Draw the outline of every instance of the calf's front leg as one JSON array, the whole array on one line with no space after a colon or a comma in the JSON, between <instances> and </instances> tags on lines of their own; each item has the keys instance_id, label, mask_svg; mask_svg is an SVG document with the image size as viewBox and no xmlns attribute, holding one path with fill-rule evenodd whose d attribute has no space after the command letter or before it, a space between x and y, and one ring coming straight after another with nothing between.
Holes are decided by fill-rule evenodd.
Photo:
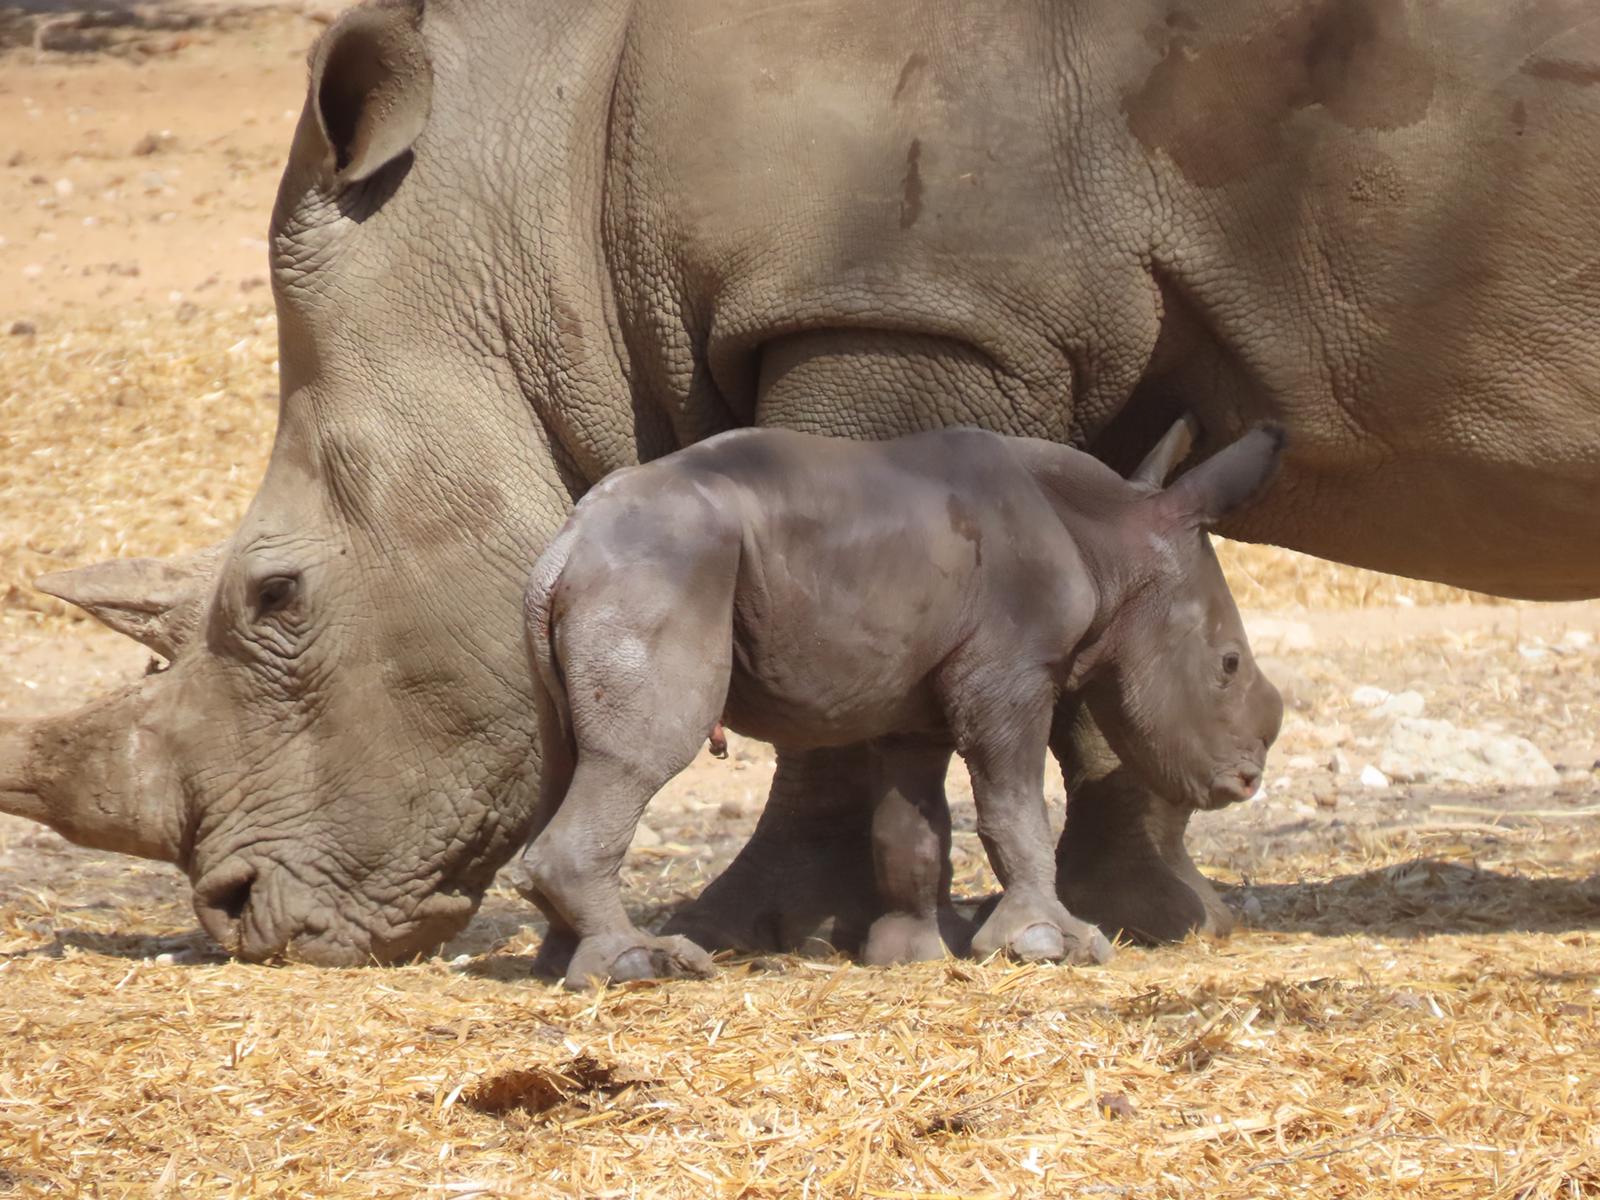
<instances>
[{"instance_id":1,"label":"calf's front leg","mask_svg":"<svg viewBox=\"0 0 1600 1200\"><path fill-rule=\"evenodd\" d=\"M979 834L1005 893L972 939L972 951L981 958L1001 951L1022 960L1063 960L1082 963L1108 961L1112 955L1111 944L1097 928L1072 916L1056 896L1055 866L1042 783L1052 708L1048 684L1039 689L1038 702L1020 706L992 703L961 715L958 736L972 777ZM1004 696L1012 681L996 681L994 686L975 689L988 697Z\"/></svg>"}]
</instances>

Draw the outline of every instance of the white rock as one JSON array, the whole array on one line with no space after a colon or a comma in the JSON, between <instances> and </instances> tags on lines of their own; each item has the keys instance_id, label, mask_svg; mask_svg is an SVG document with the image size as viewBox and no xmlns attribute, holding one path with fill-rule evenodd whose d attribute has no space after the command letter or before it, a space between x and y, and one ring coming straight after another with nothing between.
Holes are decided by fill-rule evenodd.
<instances>
[{"instance_id":1,"label":"white rock","mask_svg":"<svg viewBox=\"0 0 1600 1200\"><path fill-rule=\"evenodd\" d=\"M1403 717L1395 722L1379 761L1379 767L1391 777L1402 782L1428 782L1465 784L1554 785L1560 777L1539 749L1523 737L1488 732L1481 729L1461 729L1447 721Z\"/></svg>"},{"instance_id":2,"label":"white rock","mask_svg":"<svg viewBox=\"0 0 1600 1200\"><path fill-rule=\"evenodd\" d=\"M1420 717L1425 710L1425 700L1421 694L1411 689L1390 695L1372 710L1374 716L1391 718L1410 717Z\"/></svg>"},{"instance_id":3,"label":"white rock","mask_svg":"<svg viewBox=\"0 0 1600 1200\"><path fill-rule=\"evenodd\" d=\"M75 189L71 180L65 178L61 178L54 181L53 189L57 196L64 198L71 196Z\"/></svg>"},{"instance_id":4,"label":"white rock","mask_svg":"<svg viewBox=\"0 0 1600 1200\"><path fill-rule=\"evenodd\" d=\"M1517 648L1519 655L1524 659L1535 661L1548 657L1549 651L1546 647L1531 642L1519 644Z\"/></svg>"},{"instance_id":5,"label":"white rock","mask_svg":"<svg viewBox=\"0 0 1600 1200\"><path fill-rule=\"evenodd\" d=\"M1592 633L1582 630L1570 630L1562 638L1562 645L1575 650L1582 650L1591 647L1594 643L1595 639Z\"/></svg>"},{"instance_id":6,"label":"white rock","mask_svg":"<svg viewBox=\"0 0 1600 1200\"><path fill-rule=\"evenodd\" d=\"M1298 754L1289 757L1286 764L1290 769L1298 771L1307 771L1314 770L1317 765L1316 759L1310 755Z\"/></svg>"},{"instance_id":7,"label":"white rock","mask_svg":"<svg viewBox=\"0 0 1600 1200\"><path fill-rule=\"evenodd\" d=\"M663 840L660 834L642 821L636 828L630 846L632 848L652 848L660 846Z\"/></svg>"},{"instance_id":8,"label":"white rock","mask_svg":"<svg viewBox=\"0 0 1600 1200\"><path fill-rule=\"evenodd\" d=\"M1361 708L1374 709L1381 705L1390 699L1392 694L1388 690L1372 685L1362 685L1353 690L1350 697L1352 703Z\"/></svg>"},{"instance_id":9,"label":"white rock","mask_svg":"<svg viewBox=\"0 0 1600 1200\"><path fill-rule=\"evenodd\" d=\"M1360 773L1359 780L1363 786L1380 789L1390 786L1390 780L1382 770L1370 764L1365 764Z\"/></svg>"}]
</instances>

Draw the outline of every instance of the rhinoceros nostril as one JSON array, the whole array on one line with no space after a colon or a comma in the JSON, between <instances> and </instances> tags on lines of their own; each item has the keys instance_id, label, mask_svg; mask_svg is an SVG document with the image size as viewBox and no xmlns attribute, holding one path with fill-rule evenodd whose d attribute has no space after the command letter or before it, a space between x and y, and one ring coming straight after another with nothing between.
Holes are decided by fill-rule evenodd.
<instances>
[{"instance_id":1,"label":"rhinoceros nostril","mask_svg":"<svg viewBox=\"0 0 1600 1200\"><path fill-rule=\"evenodd\" d=\"M255 880L251 877L228 887L213 897L212 903L230 919L236 921L241 919L247 907Z\"/></svg>"},{"instance_id":2,"label":"rhinoceros nostril","mask_svg":"<svg viewBox=\"0 0 1600 1200\"><path fill-rule=\"evenodd\" d=\"M243 917L248 907L257 875L254 868L243 863L211 873L196 884L196 897L203 916L207 913L224 918L230 924L237 924Z\"/></svg>"}]
</instances>

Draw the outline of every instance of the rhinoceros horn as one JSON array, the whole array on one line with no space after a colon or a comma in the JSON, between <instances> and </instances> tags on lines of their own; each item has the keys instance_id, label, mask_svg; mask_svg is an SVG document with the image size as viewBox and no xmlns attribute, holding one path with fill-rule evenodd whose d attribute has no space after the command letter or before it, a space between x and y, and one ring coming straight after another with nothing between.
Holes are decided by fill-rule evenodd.
<instances>
[{"instance_id":1,"label":"rhinoceros horn","mask_svg":"<svg viewBox=\"0 0 1600 1200\"><path fill-rule=\"evenodd\" d=\"M77 844L169 862L180 862L184 854L185 834L181 794L170 774L167 757L154 746L155 737L142 718L149 708L150 692L165 685L165 676L157 675L68 715L34 720L0 719L0 811L44 823Z\"/></svg>"},{"instance_id":2,"label":"rhinoceros horn","mask_svg":"<svg viewBox=\"0 0 1600 1200\"><path fill-rule=\"evenodd\" d=\"M43 576L35 581L36 588L84 610L109 627L142 643L170 661L195 629L224 542L187 555L169 559L138 558L114 560Z\"/></svg>"},{"instance_id":3,"label":"rhinoceros horn","mask_svg":"<svg viewBox=\"0 0 1600 1200\"><path fill-rule=\"evenodd\" d=\"M1196 424L1194 417L1184 414L1169 430L1151 450L1128 478L1131 482L1159 490L1164 487L1169 474L1189 453L1195 440Z\"/></svg>"}]
</instances>

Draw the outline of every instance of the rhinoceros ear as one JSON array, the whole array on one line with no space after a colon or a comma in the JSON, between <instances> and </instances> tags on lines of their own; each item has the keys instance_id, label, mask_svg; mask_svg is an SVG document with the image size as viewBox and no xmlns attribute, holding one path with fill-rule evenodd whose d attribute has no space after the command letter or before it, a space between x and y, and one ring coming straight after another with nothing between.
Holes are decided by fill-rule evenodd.
<instances>
[{"instance_id":1,"label":"rhinoceros ear","mask_svg":"<svg viewBox=\"0 0 1600 1200\"><path fill-rule=\"evenodd\" d=\"M1157 490L1163 488L1169 475L1191 450L1195 439L1196 423L1192 416L1185 414L1166 433L1128 477L1130 482Z\"/></svg>"},{"instance_id":2,"label":"rhinoceros ear","mask_svg":"<svg viewBox=\"0 0 1600 1200\"><path fill-rule=\"evenodd\" d=\"M1204 527L1212 525L1250 501L1270 482L1277 470L1286 441L1285 430L1274 424L1264 424L1254 428L1242 437L1181 477L1154 500L1173 517L1190 525Z\"/></svg>"},{"instance_id":3,"label":"rhinoceros ear","mask_svg":"<svg viewBox=\"0 0 1600 1200\"><path fill-rule=\"evenodd\" d=\"M189 555L171 559L120 559L47 575L34 581L38 589L79 607L107 626L142 643L170 661L195 629L223 544L218 544Z\"/></svg>"},{"instance_id":4,"label":"rhinoceros ear","mask_svg":"<svg viewBox=\"0 0 1600 1200\"><path fill-rule=\"evenodd\" d=\"M316 42L310 58L310 102L332 155L335 181L342 185L363 181L408 150L425 127L431 109L432 74L420 29L421 5L410 0L371 0L345 11Z\"/></svg>"}]
</instances>

